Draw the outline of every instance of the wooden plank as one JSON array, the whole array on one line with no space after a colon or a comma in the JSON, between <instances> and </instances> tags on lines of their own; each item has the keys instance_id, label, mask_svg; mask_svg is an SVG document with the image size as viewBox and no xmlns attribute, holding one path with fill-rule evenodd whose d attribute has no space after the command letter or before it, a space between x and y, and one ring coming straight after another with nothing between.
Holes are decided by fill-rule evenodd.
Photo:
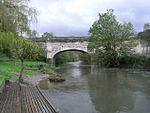
<instances>
[{"instance_id":1,"label":"wooden plank","mask_svg":"<svg viewBox=\"0 0 150 113\"><path fill-rule=\"evenodd\" d=\"M46 97L41 91L37 85L36 87L37 89L42 96L48 104L50 107L53 113L57 113L57 112L54 106L50 103Z\"/></svg>"},{"instance_id":2,"label":"wooden plank","mask_svg":"<svg viewBox=\"0 0 150 113\"><path fill-rule=\"evenodd\" d=\"M40 104L37 97L34 93L33 89L31 88L30 87L30 91L33 96L34 94L33 98L38 111L38 113L44 113L42 110L44 109L40 107Z\"/></svg>"},{"instance_id":3,"label":"wooden plank","mask_svg":"<svg viewBox=\"0 0 150 113\"><path fill-rule=\"evenodd\" d=\"M31 92L33 91L29 90L32 88L28 87L28 93L31 98L30 97L31 104L32 102L32 107L35 113L38 113L39 110L37 110L37 107L34 100L34 94L33 96Z\"/></svg>"},{"instance_id":4,"label":"wooden plank","mask_svg":"<svg viewBox=\"0 0 150 113\"><path fill-rule=\"evenodd\" d=\"M6 86L5 93L5 95L3 92L4 98L2 106L1 113L5 113L5 107L9 98L9 95L8 86Z\"/></svg>"},{"instance_id":5,"label":"wooden plank","mask_svg":"<svg viewBox=\"0 0 150 113\"><path fill-rule=\"evenodd\" d=\"M0 113L57 113L55 109L42 93L37 87L27 87L19 86L19 84L17 83L11 83L7 85L6 85L4 90L2 94L0 94Z\"/></svg>"},{"instance_id":6,"label":"wooden plank","mask_svg":"<svg viewBox=\"0 0 150 113\"><path fill-rule=\"evenodd\" d=\"M34 87L33 89L35 96L37 96L39 102L41 107L44 108L41 110L45 113L51 113L51 112L47 107L43 100L36 89Z\"/></svg>"},{"instance_id":7,"label":"wooden plank","mask_svg":"<svg viewBox=\"0 0 150 113\"><path fill-rule=\"evenodd\" d=\"M48 102L47 104L47 100L46 102L44 97L43 99L43 97L39 91L40 90L37 90L37 87L36 89L38 92L42 99L42 101L44 101L46 105L46 106L49 110L50 111L53 113L52 109L51 111L51 106L50 106Z\"/></svg>"},{"instance_id":8,"label":"wooden plank","mask_svg":"<svg viewBox=\"0 0 150 113\"><path fill-rule=\"evenodd\" d=\"M32 97L29 97L27 89L27 87L25 87L25 93L24 91L25 95L26 99L27 97L26 102L26 104L28 108L29 112L30 113L34 113L31 103L30 98Z\"/></svg>"},{"instance_id":9,"label":"wooden plank","mask_svg":"<svg viewBox=\"0 0 150 113\"><path fill-rule=\"evenodd\" d=\"M25 113L29 113L30 110L27 104L28 99L27 101L27 95L25 95L26 90L24 90L26 89L22 87L21 90L23 91L21 97L22 98L24 98L23 103L21 103L22 108L25 108L22 110L21 111Z\"/></svg>"}]
</instances>

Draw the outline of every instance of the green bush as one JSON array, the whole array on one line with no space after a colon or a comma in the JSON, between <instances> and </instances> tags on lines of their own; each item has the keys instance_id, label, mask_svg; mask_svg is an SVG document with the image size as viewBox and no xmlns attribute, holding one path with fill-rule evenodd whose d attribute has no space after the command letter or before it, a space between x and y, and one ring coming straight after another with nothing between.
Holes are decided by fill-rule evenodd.
<instances>
[{"instance_id":1,"label":"green bush","mask_svg":"<svg viewBox=\"0 0 150 113\"><path fill-rule=\"evenodd\" d=\"M123 67L126 66L131 67L135 68L133 67L138 68L150 68L150 55L148 54L136 54L128 56L123 56L119 57L119 63L120 65L119 66Z\"/></svg>"},{"instance_id":2,"label":"green bush","mask_svg":"<svg viewBox=\"0 0 150 113\"><path fill-rule=\"evenodd\" d=\"M80 59L85 62L87 63L91 63L91 55L87 53L84 53L80 55Z\"/></svg>"},{"instance_id":3,"label":"green bush","mask_svg":"<svg viewBox=\"0 0 150 113\"><path fill-rule=\"evenodd\" d=\"M112 50L109 50L104 52L100 51L96 52L99 53L94 55L95 62L96 62L101 65L107 67L114 67L118 66L118 62L116 61L118 61L118 57L117 52Z\"/></svg>"}]
</instances>

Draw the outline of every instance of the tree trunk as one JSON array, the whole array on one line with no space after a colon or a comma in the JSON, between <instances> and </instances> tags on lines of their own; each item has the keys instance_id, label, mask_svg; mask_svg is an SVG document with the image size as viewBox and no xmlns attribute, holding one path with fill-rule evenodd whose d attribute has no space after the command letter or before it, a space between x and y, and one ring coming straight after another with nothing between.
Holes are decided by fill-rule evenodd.
<instances>
[{"instance_id":1,"label":"tree trunk","mask_svg":"<svg viewBox=\"0 0 150 113\"><path fill-rule=\"evenodd\" d=\"M24 61L22 59L21 64L21 73L20 71L19 81L22 81L22 78L24 66Z\"/></svg>"}]
</instances>

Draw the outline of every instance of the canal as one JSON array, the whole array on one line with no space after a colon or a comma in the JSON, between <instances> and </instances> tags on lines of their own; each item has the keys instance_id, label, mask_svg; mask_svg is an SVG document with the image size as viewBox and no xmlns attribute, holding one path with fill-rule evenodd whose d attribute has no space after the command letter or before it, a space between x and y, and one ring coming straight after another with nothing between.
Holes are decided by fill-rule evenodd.
<instances>
[{"instance_id":1,"label":"canal","mask_svg":"<svg viewBox=\"0 0 150 113\"><path fill-rule=\"evenodd\" d=\"M40 81L39 85L43 92L56 108L59 109L60 113L150 113L150 73L149 71L141 70L129 69L107 68L102 68L94 66L84 64L80 61L76 62L70 62L64 65L61 65L61 68L57 70L57 72L65 76L67 80L65 82L61 83L50 83L49 80L44 80Z\"/></svg>"}]
</instances>

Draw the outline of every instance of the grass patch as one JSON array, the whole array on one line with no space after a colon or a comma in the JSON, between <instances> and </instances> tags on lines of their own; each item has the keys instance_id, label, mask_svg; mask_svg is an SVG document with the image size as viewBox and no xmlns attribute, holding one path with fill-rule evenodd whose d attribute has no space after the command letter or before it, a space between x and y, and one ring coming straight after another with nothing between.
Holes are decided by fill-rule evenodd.
<instances>
[{"instance_id":1,"label":"grass patch","mask_svg":"<svg viewBox=\"0 0 150 113\"><path fill-rule=\"evenodd\" d=\"M60 69L59 68L59 67L48 67L52 70Z\"/></svg>"},{"instance_id":2,"label":"grass patch","mask_svg":"<svg viewBox=\"0 0 150 113\"><path fill-rule=\"evenodd\" d=\"M9 57L4 54L0 52L0 61L11 60Z\"/></svg>"},{"instance_id":3,"label":"grass patch","mask_svg":"<svg viewBox=\"0 0 150 113\"><path fill-rule=\"evenodd\" d=\"M21 69L21 62L17 61L18 60L11 59L4 54L0 53L0 83L2 83L4 79L5 78L9 79L13 76L17 76L18 78L18 75L14 73L18 72L19 73ZM46 71L50 71L50 69L53 70L58 69L55 67L50 67L47 63L39 61L35 61L27 60L24 62L24 70L23 72L28 75L37 74L39 71L37 71L41 65L42 68L41 68L40 72L44 73Z\"/></svg>"},{"instance_id":4,"label":"grass patch","mask_svg":"<svg viewBox=\"0 0 150 113\"><path fill-rule=\"evenodd\" d=\"M11 62L0 62L0 74L4 76L9 79L10 78L13 76L16 76L16 74L14 74L15 67L13 63Z\"/></svg>"},{"instance_id":5,"label":"grass patch","mask_svg":"<svg viewBox=\"0 0 150 113\"><path fill-rule=\"evenodd\" d=\"M0 86L2 84L4 80L4 76L2 75L0 75Z\"/></svg>"},{"instance_id":6,"label":"grass patch","mask_svg":"<svg viewBox=\"0 0 150 113\"><path fill-rule=\"evenodd\" d=\"M25 67L26 66L33 67L39 67L41 65L46 65L46 63L38 61L32 61L28 60L24 62ZM20 65L22 63L18 62L16 63Z\"/></svg>"},{"instance_id":7,"label":"grass patch","mask_svg":"<svg viewBox=\"0 0 150 113\"><path fill-rule=\"evenodd\" d=\"M14 73L17 72L19 73L21 69L21 66L19 62L18 61L13 62L15 61L11 61L9 62L0 62L0 69L1 81L3 81L2 76L4 78L5 76L8 80L9 79L13 76L19 77L18 76L18 75ZM33 74L37 74L37 71L32 70L28 70L24 69L24 73L29 75ZM36 68L34 66L31 67ZM16 64L14 63L16 62Z\"/></svg>"}]
</instances>

